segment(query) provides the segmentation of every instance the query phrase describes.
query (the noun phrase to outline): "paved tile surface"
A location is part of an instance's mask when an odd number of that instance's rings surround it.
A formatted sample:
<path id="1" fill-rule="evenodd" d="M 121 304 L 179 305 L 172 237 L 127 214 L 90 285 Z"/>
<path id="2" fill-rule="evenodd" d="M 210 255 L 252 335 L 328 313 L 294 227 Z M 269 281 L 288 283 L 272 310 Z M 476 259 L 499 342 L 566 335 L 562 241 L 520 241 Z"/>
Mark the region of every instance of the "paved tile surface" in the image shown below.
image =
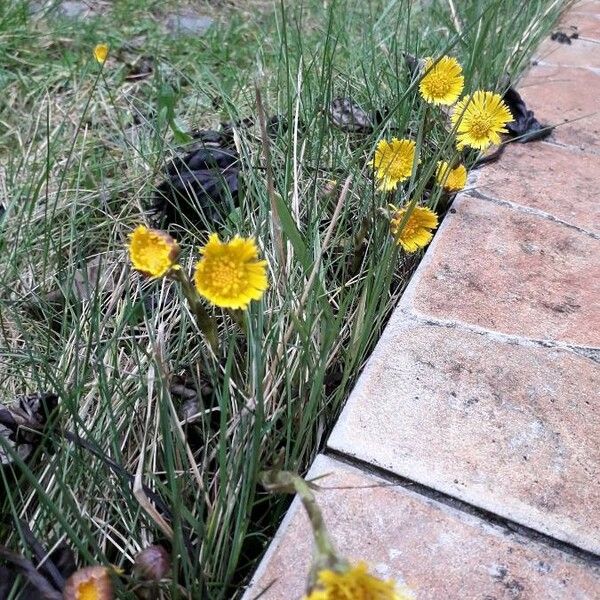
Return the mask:
<path id="1" fill-rule="evenodd" d="M 545 40 L 534 56 L 534 59 L 545 65 L 576 67 L 587 67 L 596 69 L 600 68 L 600 52 L 596 52 L 597 41 L 590 40 L 578 39 L 571 39 L 571 44 L 566 44 L 550 39 Z"/>
<path id="2" fill-rule="evenodd" d="M 594 71 L 589 69 L 545 66 L 540 65 L 533 68 L 520 82 L 518 88 L 520 93 L 530 108 L 534 110 L 537 117 L 545 124 L 557 126 L 552 135 L 553 141 L 596 153 L 600 153 L 600 70 Z"/>
<path id="3" fill-rule="evenodd" d="M 400 303 L 422 315 L 484 328 L 501 333 L 582 346 L 600 347 L 600 240 L 551 220 L 481 199 L 462 196 L 454 204 L 456 213 L 444 221 L 443 232 L 435 241 Z"/>
<path id="4" fill-rule="evenodd" d="M 600 401 L 600 367 L 590 359 L 570 351 L 514 343 L 458 328 L 418 324 L 407 320 L 398 312 L 386 328 L 385 337 L 368 363 L 330 439 L 329 447 L 373 464 L 583 548 L 600 553 Z"/>
<path id="5" fill-rule="evenodd" d="M 584 0 L 575 4 L 569 13 L 579 13 L 600 15 L 600 0 Z"/>
<path id="6" fill-rule="evenodd" d="M 600 13 L 595 15 L 582 13 L 570 12 L 564 16 L 557 28 L 567 34 L 575 32 L 579 35 L 579 39 L 586 41 L 589 40 L 600 41 Z"/>
<path id="7" fill-rule="evenodd" d="M 515 534 L 466 513 L 366 474 L 326 457 L 318 457 L 310 475 L 332 474 L 319 482 L 323 486 L 344 488 L 318 492 L 318 500 L 339 550 L 355 561 L 368 556 L 373 572 L 382 577 L 395 579 L 402 585 L 409 586 L 416 600 L 468 599 L 591 600 L 600 596 L 600 571 L 560 551 Z M 302 596 L 311 553 L 311 538 L 307 520 L 298 502 L 294 504 L 266 559 L 257 573 L 254 586 L 243 599 L 250 600 L 273 582 L 272 586 L 260 600 L 291 600 Z"/>
<path id="8" fill-rule="evenodd" d="M 558 219 L 596 234 L 600 234 L 600 202 L 598 196 L 600 188 L 600 156 L 584 153 L 575 149 L 569 149 L 548 143 L 532 143 L 526 144 L 514 143 L 507 146 L 501 160 L 479 170 L 475 186 L 476 190 L 491 197 L 508 201 L 552 215 Z"/>

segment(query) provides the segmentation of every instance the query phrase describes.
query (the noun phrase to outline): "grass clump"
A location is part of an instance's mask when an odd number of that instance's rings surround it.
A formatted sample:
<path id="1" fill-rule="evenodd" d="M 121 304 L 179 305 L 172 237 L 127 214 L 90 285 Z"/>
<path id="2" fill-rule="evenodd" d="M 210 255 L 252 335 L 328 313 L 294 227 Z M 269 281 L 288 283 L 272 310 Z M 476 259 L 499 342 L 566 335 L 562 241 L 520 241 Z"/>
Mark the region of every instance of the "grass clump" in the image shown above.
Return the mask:
<path id="1" fill-rule="evenodd" d="M 122 1 L 90 21 L 71 21 L 50 8 L 36 14 L 25 1 L 0 5 L 0 192 L 4 205 L 0 233 L 0 374 L 2 401 L 8 405 L 23 393 L 51 392 L 61 398 L 43 446 L 32 442 L 33 452 L 24 459 L 0 436 L 6 464 L 0 473 L 1 539 L 24 555 L 34 556 L 28 529 L 50 551 L 71 548 L 79 566 L 112 564 L 124 570 L 116 591 L 120 598 L 135 598 L 140 586 L 130 575 L 138 552 L 155 543 L 167 548 L 173 563 L 157 594 L 163 597 L 228 598 L 237 597 L 287 505 L 258 487 L 258 472 L 270 465 L 302 473 L 321 447 L 359 371 L 417 261 L 412 251 L 425 246 L 435 226 L 429 214 L 416 224 L 409 221 L 417 208 L 442 215 L 449 197 L 434 176 L 461 163 L 472 166 L 477 151 L 455 148 L 456 127 L 443 107 L 424 102 L 406 58 L 454 56 L 462 68 L 465 94 L 500 88 L 505 73 L 515 79 L 566 3 L 558 0 L 466 0 L 458 5 L 446 1 L 360 0 L 277 3 L 273 11 L 231 11 L 203 36 L 171 37 L 162 27 L 170 3 Z M 228 241 L 238 235 L 255 239 L 268 268 L 269 291 L 242 311 L 212 306 L 169 278 L 149 279 L 130 268 L 125 243 L 139 223 L 156 224 L 148 210 L 170 159 L 190 149 L 194 130 L 218 127 L 229 121 L 229 149 L 239 156 L 239 193 L 223 186 L 217 203 L 207 208 L 192 200 L 163 226 L 181 244 L 180 268 L 190 275 L 211 232 Z M 374 182 L 378 143 L 395 138 L 413 141 L 418 158 L 394 184 L 385 172 Z M 366 126 L 344 122 L 339 98 L 350 98 L 365 111 Z M 98 44 L 108 44 L 110 53 L 103 64 L 92 55 Z M 405 233 L 414 225 L 422 236 L 415 249 Z M 208 323 L 217 329 L 218 344 L 210 351 Z"/>

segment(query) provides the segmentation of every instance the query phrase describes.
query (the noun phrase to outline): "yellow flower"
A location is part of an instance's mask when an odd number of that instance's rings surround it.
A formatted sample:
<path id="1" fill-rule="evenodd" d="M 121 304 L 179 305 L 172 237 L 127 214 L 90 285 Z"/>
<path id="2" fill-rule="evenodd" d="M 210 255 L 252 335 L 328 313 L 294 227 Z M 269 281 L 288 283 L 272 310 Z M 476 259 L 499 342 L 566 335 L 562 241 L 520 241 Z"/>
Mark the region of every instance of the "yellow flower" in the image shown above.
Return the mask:
<path id="1" fill-rule="evenodd" d="M 322 570 L 318 573 L 316 586 L 304 600 L 408 600 L 408 596 L 397 591 L 394 581 L 384 581 L 373 576 L 368 573 L 366 564 L 362 562 L 342 573 L 330 570 Z"/>
<path id="2" fill-rule="evenodd" d="M 388 191 L 393 190 L 397 187 L 398 183 L 407 180 L 411 175 L 415 158 L 415 142 L 411 140 L 392 138 L 391 141 L 382 140 L 377 144 L 374 159 L 368 163 L 374 168 L 376 177 L 380 182 L 378 189 L 382 191 Z"/>
<path id="3" fill-rule="evenodd" d="M 84 568 L 77 571 L 68 579 L 65 585 L 63 596 L 65 600 L 111 600 L 114 598 L 112 585 L 109 572 L 107 568 L 98 566 Z"/>
<path id="4" fill-rule="evenodd" d="M 426 207 L 415 206 L 408 217 L 403 227 L 401 226 L 407 212 L 407 208 L 403 208 L 399 209 L 392 205 L 389 206 L 394 211 L 390 223 L 390 229 L 397 245 L 400 245 L 407 252 L 411 253 L 427 246 L 433 237 L 432 230 L 437 228 L 438 224 L 438 218 L 435 212 Z"/>
<path id="5" fill-rule="evenodd" d="M 108 56 L 109 50 L 109 46 L 106 44 L 99 44 L 94 47 L 93 54 L 98 63 L 103 64 L 106 60 Z"/>
<path id="6" fill-rule="evenodd" d="M 207 244 L 200 250 L 202 257 L 196 266 L 194 278 L 195 286 L 198 293 L 217 306 L 235 309 L 246 309 L 250 301 L 260 299 L 268 286 L 266 270 L 267 262 L 263 260 L 258 260 L 258 248 L 254 239 L 250 238 L 246 239 L 237 236 L 229 242 L 224 243 L 219 240 L 218 234 L 212 233 Z"/>
<path id="7" fill-rule="evenodd" d="M 178 243 L 165 232 L 148 228 L 139 224 L 129 236 L 130 241 L 128 247 L 131 263 L 135 269 L 150 277 L 157 278 L 162 277 L 167 274 L 170 270 L 179 268 L 177 261 L 180 251 Z"/>
<path id="8" fill-rule="evenodd" d="M 435 105 L 451 105 L 457 101 L 463 89 L 464 83 L 464 78 L 462 74 L 462 67 L 454 57 L 444 56 L 436 62 L 431 58 L 426 58 L 424 70 L 425 74 L 420 82 L 419 89 L 424 100 Z"/>
<path id="9" fill-rule="evenodd" d="M 472 96 L 467 95 L 457 104 L 451 116 L 451 121 L 454 127 L 458 124 L 457 133 L 458 141 L 457 145 L 459 149 L 468 146 L 478 149 L 485 149 L 493 143 L 499 144 L 501 139 L 499 134 L 507 131 L 505 127 L 513 118 L 508 108 L 499 94 L 488 91 L 476 91 Z"/>
<path id="10" fill-rule="evenodd" d="M 450 192 L 460 191 L 465 187 L 467 180 L 467 172 L 464 165 L 460 164 L 452 170 L 447 162 L 439 161 L 437 165 L 436 173 L 435 175 L 437 183 L 446 190 Z"/>

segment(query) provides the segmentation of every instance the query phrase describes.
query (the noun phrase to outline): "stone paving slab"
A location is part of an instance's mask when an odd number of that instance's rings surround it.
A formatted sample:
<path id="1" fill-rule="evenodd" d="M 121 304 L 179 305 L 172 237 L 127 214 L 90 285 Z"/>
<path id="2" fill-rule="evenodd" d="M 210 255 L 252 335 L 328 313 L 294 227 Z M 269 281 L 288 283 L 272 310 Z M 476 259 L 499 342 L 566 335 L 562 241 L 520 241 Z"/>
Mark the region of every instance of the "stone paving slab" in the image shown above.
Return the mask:
<path id="1" fill-rule="evenodd" d="M 600 153 L 600 70 L 538 65 L 530 70 L 518 85 L 519 92 L 529 107 L 533 108 L 537 117 L 545 124 L 557 126 L 550 139 L 558 143 L 579 148 L 586 151 Z"/>
<path id="2" fill-rule="evenodd" d="M 493 335 L 476 333 L 460 328 L 418 323 L 397 312 L 389 323 L 379 345 L 366 366 L 330 438 L 329 447 L 588 550 L 600 553 L 600 401 L 600 365 L 572 351 L 508 341 Z"/>
<path id="3" fill-rule="evenodd" d="M 514 143 L 507 146 L 502 156 L 502 160 L 479 171 L 474 189 L 490 197 L 507 201 L 543 212 L 567 223 L 600 236 L 600 202 L 598 197 L 600 189 L 600 156 L 584 153 L 578 150 L 565 148 L 552 144 L 542 142 L 525 144 Z"/>
<path id="4" fill-rule="evenodd" d="M 395 579 L 402 585 L 410 587 L 415 600 L 469 599 L 494 600 L 590 600 L 600 597 L 600 569 L 557 549 L 544 545 L 457 509 L 366 473 L 327 457 L 319 456 L 309 476 L 332 473 L 319 481 L 320 486 L 340 488 L 318 492 L 318 500 L 339 550 L 354 561 L 368 557 L 372 571 L 382 577 Z M 243 600 L 251 600 L 269 585 L 261 600 L 290 600 L 302 597 L 311 554 L 311 535 L 307 519 L 299 503 L 295 501 L 254 578 L 254 584 Z"/>
<path id="5" fill-rule="evenodd" d="M 597 49 L 597 42 L 580 39 L 573 39 L 571 44 L 566 44 L 550 39 L 546 39 L 541 45 L 534 57 L 540 64 L 556 66 L 600 68 L 600 52 L 595 52 Z"/>
<path id="6" fill-rule="evenodd" d="M 558 28 L 567 34 L 577 32 L 580 40 L 587 40 L 600 41 L 600 14 L 590 14 L 573 12 L 569 12 L 561 20 Z"/>
<path id="7" fill-rule="evenodd" d="M 566 14 L 579 13 L 600 15 L 600 0 L 585 0 L 575 3 L 572 9 Z"/>
<path id="8" fill-rule="evenodd" d="M 543 217 L 489 201 L 461 195 L 453 203 L 456 213 L 445 219 L 438 235 L 402 298 L 400 306 L 425 316 L 482 328 L 500 333 L 600 349 L 600 241 L 585 233 Z"/>

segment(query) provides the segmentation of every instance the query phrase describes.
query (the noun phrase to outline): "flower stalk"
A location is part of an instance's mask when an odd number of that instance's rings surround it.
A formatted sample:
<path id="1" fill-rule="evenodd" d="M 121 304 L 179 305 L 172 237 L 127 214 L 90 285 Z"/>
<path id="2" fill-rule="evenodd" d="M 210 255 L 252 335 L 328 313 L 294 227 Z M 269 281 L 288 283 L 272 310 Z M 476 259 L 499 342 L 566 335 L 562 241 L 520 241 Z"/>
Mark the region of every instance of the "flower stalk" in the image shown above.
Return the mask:
<path id="1" fill-rule="evenodd" d="M 181 286 L 182 292 L 187 301 L 199 328 L 212 350 L 217 356 L 219 351 L 218 332 L 215 321 L 209 314 L 202 304 L 199 296 L 193 284 L 187 274 L 183 269 L 172 269 L 169 273 L 169 278 L 178 282 Z"/>
<path id="2" fill-rule="evenodd" d="M 408 596 L 397 590 L 396 583 L 392 580 L 385 581 L 368 573 L 367 565 L 363 562 L 353 565 L 337 552 L 329 535 L 313 492 L 318 487 L 293 473 L 277 469 L 260 474 L 263 485 L 269 492 L 296 493 L 301 501 L 310 521 L 315 543 L 315 549 L 307 587 L 307 593 L 302 600 L 336 600 L 360 598 L 366 600 L 408 600 Z"/>
<path id="3" fill-rule="evenodd" d="M 260 476 L 263 487 L 273 493 L 286 493 L 291 494 L 296 493 L 302 503 L 310 522 L 316 550 L 309 577 L 309 589 L 316 584 L 318 571 L 325 570 L 342 571 L 349 568 L 349 563 L 338 554 L 326 528 L 322 514 L 309 483 L 299 476 L 291 472 L 280 470 L 262 472 Z"/>

